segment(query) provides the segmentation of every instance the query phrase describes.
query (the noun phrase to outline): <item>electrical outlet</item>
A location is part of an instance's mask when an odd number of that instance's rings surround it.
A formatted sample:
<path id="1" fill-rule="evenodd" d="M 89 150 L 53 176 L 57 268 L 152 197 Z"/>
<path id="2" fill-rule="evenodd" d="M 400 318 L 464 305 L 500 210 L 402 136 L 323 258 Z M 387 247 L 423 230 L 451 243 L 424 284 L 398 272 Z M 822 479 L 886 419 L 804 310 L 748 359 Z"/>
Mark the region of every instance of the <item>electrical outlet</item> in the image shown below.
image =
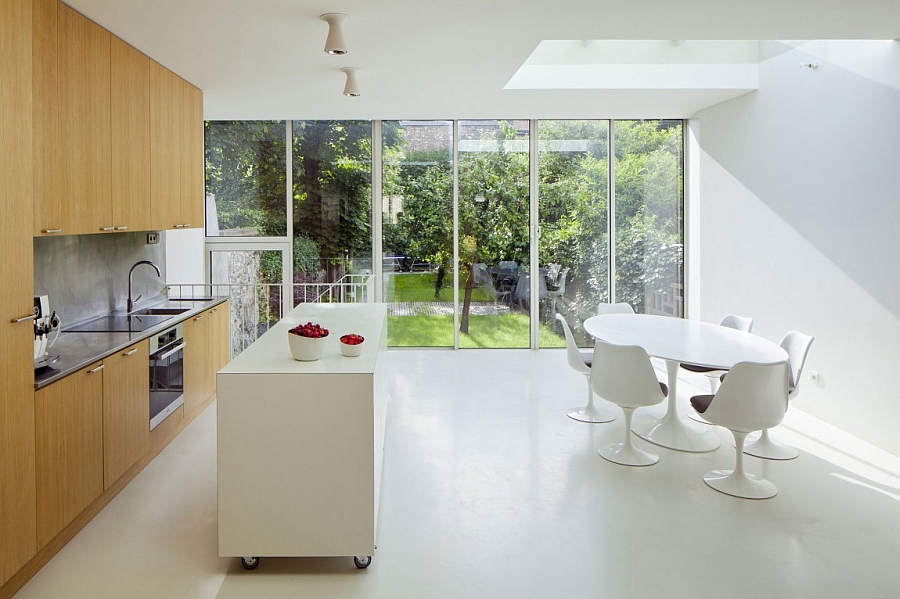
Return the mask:
<path id="1" fill-rule="evenodd" d="M 810 371 L 810 379 L 813 385 L 820 388 L 825 388 L 825 383 L 824 379 L 819 372 L 815 371 Z"/>
<path id="2" fill-rule="evenodd" d="M 157 232 L 151 232 L 147 234 L 147 244 L 158 244 L 159 242 L 159 233 Z"/>

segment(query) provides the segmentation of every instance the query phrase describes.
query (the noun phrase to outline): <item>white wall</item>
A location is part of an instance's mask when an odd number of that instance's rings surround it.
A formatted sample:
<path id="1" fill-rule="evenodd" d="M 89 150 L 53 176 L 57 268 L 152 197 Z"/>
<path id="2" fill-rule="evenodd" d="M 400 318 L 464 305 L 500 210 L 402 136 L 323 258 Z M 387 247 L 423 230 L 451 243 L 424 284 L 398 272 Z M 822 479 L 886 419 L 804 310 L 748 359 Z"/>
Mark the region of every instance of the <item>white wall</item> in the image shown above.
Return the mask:
<path id="1" fill-rule="evenodd" d="M 727 312 L 756 317 L 754 332 L 777 342 L 789 328 L 816 336 L 794 406 L 900 456 L 900 252 L 900 45 L 897 41 L 809 42 L 795 48 L 772 42 L 763 45 L 759 90 L 699 112 L 695 123 L 699 139 L 699 243 L 692 259 L 703 282 L 696 299 L 701 320 L 716 322 Z M 817 388 L 810 379 L 810 371 L 820 372 L 825 385 Z M 817 69 L 802 68 L 801 64 L 818 62 Z"/>
<path id="2" fill-rule="evenodd" d="M 169 230 L 164 232 L 163 242 L 165 246 L 166 258 L 166 279 L 168 284 L 201 284 L 205 282 L 205 268 L 204 229 L 186 229 L 184 230 Z M 198 289 L 196 295 L 203 295 L 202 289 Z M 184 288 L 182 295 L 187 295 L 187 288 Z"/>

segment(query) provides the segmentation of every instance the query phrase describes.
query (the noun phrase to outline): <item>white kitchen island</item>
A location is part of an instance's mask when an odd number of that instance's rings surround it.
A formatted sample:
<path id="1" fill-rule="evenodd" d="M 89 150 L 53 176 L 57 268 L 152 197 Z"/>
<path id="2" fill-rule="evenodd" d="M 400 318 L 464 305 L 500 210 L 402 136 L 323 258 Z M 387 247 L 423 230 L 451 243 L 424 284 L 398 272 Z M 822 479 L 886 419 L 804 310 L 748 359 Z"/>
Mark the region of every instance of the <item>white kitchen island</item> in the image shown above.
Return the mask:
<path id="1" fill-rule="evenodd" d="M 353 556 L 358 567 L 367 567 L 374 552 L 388 390 L 386 376 L 386 306 L 382 304 L 303 304 L 294 309 L 217 374 L 218 543 L 220 557 L 241 557 L 245 568 L 255 568 L 260 557 Z M 288 329 L 311 320 L 330 330 L 328 344 L 320 360 L 310 362 L 294 361 L 288 348 Z M 366 337 L 360 357 L 342 357 L 339 336 L 353 332 Z"/>

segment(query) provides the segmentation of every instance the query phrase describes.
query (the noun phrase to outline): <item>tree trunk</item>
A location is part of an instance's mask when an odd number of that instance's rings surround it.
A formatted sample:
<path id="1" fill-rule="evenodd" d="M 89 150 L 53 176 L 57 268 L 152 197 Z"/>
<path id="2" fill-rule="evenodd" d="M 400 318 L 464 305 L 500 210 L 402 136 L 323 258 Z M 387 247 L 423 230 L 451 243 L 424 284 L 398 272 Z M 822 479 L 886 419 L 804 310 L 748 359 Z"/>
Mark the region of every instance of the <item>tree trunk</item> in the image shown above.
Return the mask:
<path id="1" fill-rule="evenodd" d="M 475 286 L 474 275 L 474 263 L 469 266 L 465 286 L 464 300 L 460 322 L 460 332 L 468 334 L 469 324 L 469 315 L 472 292 Z"/>

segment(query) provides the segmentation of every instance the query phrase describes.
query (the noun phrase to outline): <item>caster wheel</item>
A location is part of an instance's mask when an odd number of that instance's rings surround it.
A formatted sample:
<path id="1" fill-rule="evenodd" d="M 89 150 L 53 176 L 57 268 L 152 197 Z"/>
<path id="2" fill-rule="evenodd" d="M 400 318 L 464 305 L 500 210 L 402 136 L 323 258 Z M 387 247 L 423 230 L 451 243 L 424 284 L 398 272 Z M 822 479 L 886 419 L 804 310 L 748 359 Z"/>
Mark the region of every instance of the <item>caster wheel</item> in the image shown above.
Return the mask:
<path id="1" fill-rule="evenodd" d="M 363 569 L 368 567 L 371 564 L 372 558 L 371 556 L 359 557 L 361 556 L 354 556 L 354 562 L 357 568 Z"/>
<path id="2" fill-rule="evenodd" d="M 248 570 L 252 570 L 257 568 L 259 564 L 260 560 L 258 557 L 241 557 L 241 563 L 244 568 Z"/>

